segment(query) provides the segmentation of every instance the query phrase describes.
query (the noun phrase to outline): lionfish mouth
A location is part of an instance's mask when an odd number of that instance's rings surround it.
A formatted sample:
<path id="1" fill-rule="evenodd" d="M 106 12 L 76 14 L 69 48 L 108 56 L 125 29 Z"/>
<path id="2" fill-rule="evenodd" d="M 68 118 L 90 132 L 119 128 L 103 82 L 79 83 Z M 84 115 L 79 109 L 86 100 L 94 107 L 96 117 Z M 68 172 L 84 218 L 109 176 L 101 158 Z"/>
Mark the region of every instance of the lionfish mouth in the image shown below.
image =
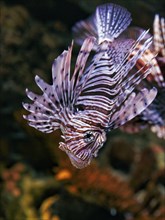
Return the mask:
<path id="1" fill-rule="evenodd" d="M 65 152 L 68 156 L 73 166 L 74 166 L 79 169 L 80 169 L 84 168 L 90 164 L 92 158 L 88 158 L 84 159 L 84 160 L 80 158 L 75 155 L 65 147 L 67 146 L 62 142 L 60 142 L 60 144 L 59 148 L 63 151 L 65 151 Z"/>
<path id="2" fill-rule="evenodd" d="M 72 164 L 74 166 L 79 169 L 80 169 L 84 168 L 90 164 L 91 160 L 90 158 L 89 158 L 85 160 L 83 160 L 79 158 L 72 153 L 70 152 L 66 152 L 69 157 Z"/>

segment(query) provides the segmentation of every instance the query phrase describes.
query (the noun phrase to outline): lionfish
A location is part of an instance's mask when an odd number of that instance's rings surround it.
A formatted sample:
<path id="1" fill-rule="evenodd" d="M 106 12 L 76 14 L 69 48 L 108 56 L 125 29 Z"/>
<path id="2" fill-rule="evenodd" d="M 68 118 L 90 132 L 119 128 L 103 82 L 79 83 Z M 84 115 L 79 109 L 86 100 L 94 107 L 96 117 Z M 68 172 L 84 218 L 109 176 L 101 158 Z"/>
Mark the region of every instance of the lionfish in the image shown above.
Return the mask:
<path id="1" fill-rule="evenodd" d="M 92 158 L 96 157 L 100 148 L 102 147 L 106 140 L 107 132 L 111 130 L 119 127 L 139 114 L 153 101 L 157 93 L 156 88 L 149 89 L 145 88 L 137 92 L 133 92 L 136 87 L 150 72 L 150 61 L 143 67 L 144 73 L 143 75 L 138 71 L 131 75 L 129 73 L 143 53 L 152 43 L 151 37 L 145 41 L 141 48 L 137 50 L 137 46 L 144 38 L 147 32 L 143 32 L 136 41 L 132 40 L 118 40 L 116 39 L 129 25 L 131 21 L 131 16 L 127 9 L 114 4 L 106 4 L 97 7 L 95 13 L 87 20 L 80 23 L 90 34 L 90 36 L 85 37 L 78 55 L 73 73 L 70 72 L 71 60 L 73 44 L 59 56 L 55 59 L 52 68 L 52 85 L 47 84 L 38 76 L 34 77 L 37 84 L 44 94 L 38 95 L 26 89 L 27 96 L 34 102 L 31 104 L 23 103 L 24 108 L 31 113 L 23 117 L 29 121 L 29 125 L 43 132 L 48 133 L 52 132 L 57 129 L 61 129 L 63 141 L 59 143 L 59 148 L 66 152 L 74 166 L 78 168 L 83 168 L 90 164 Z M 97 46 L 96 52 L 89 58 L 91 51 Z M 133 56 L 130 55 L 135 51 Z"/>
<path id="2" fill-rule="evenodd" d="M 155 54 L 157 54 L 156 58 L 152 59 L 152 64 L 151 72 L 143 82 L 142 81 L 143 86 L 148 87 L 151 85 L 153 85 L 157 88 L 158 92 L 156 97 L 152 103 L 140 114 L 132 120 L 120 128 L 124 131 L 131 133 L 139 132 L 141 130 L 149 127 L 152 131 L 156 133 L 159 138 L 165 138 L 165 19 L 163 18 L 160 19 L 159 15 L 155 15 L 153 26 L 154 41 L 150 48 L 145 51 L 140 59 L 137 61 L 136 66 L 138 68 L 143 65 Z M 131 27 L 124 32 L 121 36 L 123 38 L 129 37 L 134 38 L 140 35 L 144 30 L 140 28 L 136 27 Z M 141 90 L 141 86 L 138 85 L 137 89 Z M 151 37 L 150 33 L 147 37 Z M 139 45 L 140 48 L 143 45 Z"/>

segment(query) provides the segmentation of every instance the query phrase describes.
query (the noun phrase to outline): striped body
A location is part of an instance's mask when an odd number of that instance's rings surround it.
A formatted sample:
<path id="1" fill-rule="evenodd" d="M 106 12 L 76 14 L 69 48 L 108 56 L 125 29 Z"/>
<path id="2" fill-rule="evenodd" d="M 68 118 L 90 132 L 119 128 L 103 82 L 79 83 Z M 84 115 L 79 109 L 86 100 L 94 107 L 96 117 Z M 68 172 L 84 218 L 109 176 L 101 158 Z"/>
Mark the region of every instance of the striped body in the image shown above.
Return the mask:
<path id="1" fill-rule="evenodd" d="M 68 50 L 63 52 L 54 62 L 52 68 L 52 85 L 47 84 L 36 75 L 36 82 L 43 92 L 43 95 L 37 95 L 27 90 L 27 96 L 34 102 L 30 104 L 23 103 L 24 108 L 28 110 L 30 114 L 23 117 L 29 121 L 29 125 L 43 132 L 49 133 L 57 129 L 61 129 L 64 141 L 60 143 L 60 149 L 66 152 L 74 166 L 81 169 L 91 163 L 92 158 L 97 156 L 98 150 L 102 147 L 106 140 L 106 133 L 111 130 L 117 128 L 141 113 L 153 100 L 157 93 L 156 88 L 150 89 L 143 88 L 141 91 L 135 92 L 136 87 L 150 72 L 151 67 L 150 62 L 146 63 L 142 68 L 143 74 L 139 71 L 135 71 L 134 74 L 130 74 L 137 61 L 148 48 L 152 42 L 150 38 L 146 40 L 141 48 L 137 49 L 138 45 L 145 37 L 148 32 L 143 32 L 141 36 L 136 41 L 130 40 L 115 40 L 123 30 L 125 30 L 131 21 L 130 14 L 127 10 L 119 6 L 112 4 L 105 4 L 97 8 L 88 25 L 98 34 L 98 38 L 89 36 L 84 40 L 77 58 L 73 74 L 70 72 L 71 58 L 73 43 Z M 96 51 L 90 60 L 89 54 L 96 47 Z M 87 58 L 89 61 L 89 65 L 87 65 Z"/>

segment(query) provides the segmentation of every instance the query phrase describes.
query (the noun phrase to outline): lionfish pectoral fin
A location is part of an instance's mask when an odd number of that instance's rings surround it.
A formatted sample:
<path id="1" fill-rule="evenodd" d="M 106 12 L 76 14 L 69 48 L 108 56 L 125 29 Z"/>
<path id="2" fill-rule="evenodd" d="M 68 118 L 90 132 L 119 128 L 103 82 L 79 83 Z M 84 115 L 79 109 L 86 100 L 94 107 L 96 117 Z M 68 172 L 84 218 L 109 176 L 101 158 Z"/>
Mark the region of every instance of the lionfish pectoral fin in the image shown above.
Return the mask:
<path id="1" fill-rule="evenodd" d="M 70 74 L 71 56 L 73 45 L 73 41 L 70 47 L 69 47 L 67 51 L 66 50 L 59 56 L 54 60 L 52 67 L 52 75 L 53 85 L 52 85 L 56 102 L 58 102 L 61 107 L 61 108 L 65 108 L 70 102 Z"/>
<path id="2" fill-rule="evenodd" d="M 30 104 L 26 103 L 23 103 L 23 107 L 31 113 L 23 118 L 29 121 L 29 125 L 43 132 L 49 133 L 56 129 L 60 128 L 61 122 L 62 120 L 66 120 L 70 117 L 69 112 L 73 112 L 75 98 L 77 97 L 81 89 L 79 83 L 80 79 L 83 79 L 84 69 L 86 65 L 87 59 L 91 51 L 94 44 L 95 38 L 93 37 L 88 37 L 84 42 L 79 53 L 75 67 L 75 70 L 71 79 L 70 75 L 71 55 L 73 45 L 73 41 L 67 52 L 66 49 L 60 56 L 56 58 L 52 66 L 52 78 L 53 84 L 51 85 L 47 84 L 44 80 L 37 76 L 35 78 L 36 83 L 42 91 L 44 93 L 41 95 L 37 95 L 34 93 L 26 90 L 27 96 L 34 102 Z"/>
<path id="3" fill-rule="evenodd" d="M 31 103 L 33 104 L 26 103 L 22 103 L 23 106 L 26 110 L 30 112 L 30 114 L 28 115 L 23 115 L 23 118 L 28 121 L 30 126 L 31 126 L 42 132 L 47 133 L 53 132 L 55 130 L 60 128 L 59 119 L 57 114 L 55 114 L 55 112 L 39 103 Z"/>
<path id="4" fill-rule="evenodd" d="M 48 133 L 60 128 L 60 125 L 61 119 L 59 115 L 59 112 L 64 110 L 68 102 L 70 86 L 69 82 L 70 78 L 70 59 L 71 55 L 70 55 L 72 47 L 67 51 L 64 51 L 55 61 L 53 64 L 52 71 L 53 84 L 51 85 L 47 84 L 44 80 L 37 76 L 35 78 L 36 83 L 42 91 L 43 93 L 42 95 L 38 95 L 26 89 L 27 96 L 34 102 L 30 104 L 28 103 L 23 103 L 23 107 L 28 111 L 30 112 L 30 114 L 23 117 L 28 121 L 29 121 L 29 125 L 43 132 Z"/>
<path id="5" fill-rule="evenodd" d="M 28 121 L 30 126 L 33 127 L 38 130 L 45 133 L 50 133 L 60 128 L 60 126 L 56 119 L 54 117 L 53 121 L 50 117 L 50 120 L 47 116 L 40 113 L 34 114 L 32 113 L 28 115 L 22 115 L 24 116 L 22 117 Z"/>
<path id="6" fill-rule="evenodd" d="M 157 90 L 156 88 L 152 88 L 151 90 L 144 88 L 144 89 L 137 93 L 137 95 L 134 91 L 122 105 L 120 109 L 113 114 L 110 120 L 109 124 L 110 130 L 113 129 L 117 128 L 123 125 L 138 115 L 150 105 L 155 98 L 157 94 Z"/>

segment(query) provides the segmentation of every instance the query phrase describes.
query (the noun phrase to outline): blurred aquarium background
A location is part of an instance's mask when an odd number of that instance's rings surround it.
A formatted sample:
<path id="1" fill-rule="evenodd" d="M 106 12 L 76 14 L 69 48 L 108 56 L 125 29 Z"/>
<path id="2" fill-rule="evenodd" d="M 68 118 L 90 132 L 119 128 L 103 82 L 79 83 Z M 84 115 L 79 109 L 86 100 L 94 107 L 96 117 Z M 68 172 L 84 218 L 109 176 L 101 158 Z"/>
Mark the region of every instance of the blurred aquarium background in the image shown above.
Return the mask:
<path id="1" fill-rule="evenodd" d="M 38 92 L 34 79 L 36 73 L 50 84 L 51 76 L 51 67 L 53 60 L 71 44 L 72 36 L 71 27 L 78 21 L 87 17 L 94 12 L 96 6 L 109 1 L 97 0 L 49 0 L 45 1 L 33 0 L 3 0 L 0 4 L 0 21 L 1 31 L 0 36 L 1 42 L 0 51 L 1 55 L 0 64 L 0 220 L 87 220 L 91 219 L 100 220 L 133 220 L 165 220 L 165 166 L 164 162 L 165 156 L 165 141 L 160 139 L 148 129 L 136 134 L 127 134 L 118 129 L 109 133 L 108 141 L 100 151 L 98 156 L 91 165 L 82 170 L 78 170 L 71 165 L 68 157 L 58 147 L 60 139 L 60 130 L 50 134 L 44 134 L 28 126 L 22 115 L 27 112 L 22 108 L 22 101 L 26 101 L 25 88 Z M 131 24 L 152 30 L 152 26 L 155 13 L 165 17 L 165 0 L 157 0 L 136 1 L 130 0 L 124 1 L 123 0 L 110 1 L 124 6 L 131 12 L 133 20 Z M 74 62 L 79 48 L 75 44 L 72 61 Z"/>

